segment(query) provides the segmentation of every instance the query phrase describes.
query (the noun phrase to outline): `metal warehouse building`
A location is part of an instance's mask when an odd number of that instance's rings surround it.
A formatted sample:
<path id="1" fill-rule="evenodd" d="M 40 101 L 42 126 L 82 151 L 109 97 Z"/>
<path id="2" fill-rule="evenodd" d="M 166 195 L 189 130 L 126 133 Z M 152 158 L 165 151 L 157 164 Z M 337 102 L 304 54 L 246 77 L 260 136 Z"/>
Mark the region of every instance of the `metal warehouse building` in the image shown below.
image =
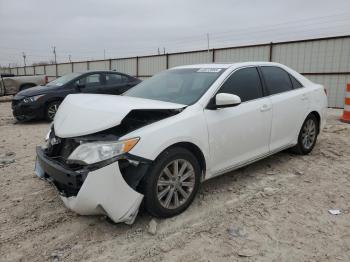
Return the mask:
<path id="1" fill-rule="evenodd" d="M 270 61 L 282 63 L 294 69 L 307 77 L 314 82 L 323 84 L 326 88 L 328 92 L 329 107 L 333 107 L 344 108 L 344 102 L 346 83 L 350 83 L 350 36 L 340 36 L 336 37 L 332 37 L 263 44 L 222 48 L 206 50 L 201 50 L 186 52 L 157 55 L 101 60 L 55 64 L 51 65 L 31 66 L 2 69 L 2 73 L 12 73 L 16 75 L 27 75 L 44 74 L 48 75 L 50 80 L 71 72 L 102 69 L 113 69 L 144 79 L 150 77 L 158 72 L 175 66 L 199 63 L 221 63 L 251 61 Z"/>

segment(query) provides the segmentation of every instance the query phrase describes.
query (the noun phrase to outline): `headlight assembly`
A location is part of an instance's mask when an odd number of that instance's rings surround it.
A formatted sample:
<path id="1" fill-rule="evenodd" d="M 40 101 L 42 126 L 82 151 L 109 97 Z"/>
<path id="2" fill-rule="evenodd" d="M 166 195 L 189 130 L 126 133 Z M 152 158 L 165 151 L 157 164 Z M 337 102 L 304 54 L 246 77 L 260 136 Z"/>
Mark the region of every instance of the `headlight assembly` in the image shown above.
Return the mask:
<path id="1" fill-rule="evenodd" d="M 88 164 L 92 164 L 106 160 L 123 154 L 128 152 L 136 145 L 140 138 L 133 138 L 131 139 L 113 142 L 112 141 L 94 142 L 87 142 L 80 145 L 72 152 L 68 158 L 68 162 L 73 163 Z"/>
<path id="2" fill-rule="evenodd" d="M 38 96 L 27 97 L 23 99 L 24 104 L 25 103 L 29 103 L 37 101 L 38 99 L 44 96 L 45 95 L 36 95 Z"/>

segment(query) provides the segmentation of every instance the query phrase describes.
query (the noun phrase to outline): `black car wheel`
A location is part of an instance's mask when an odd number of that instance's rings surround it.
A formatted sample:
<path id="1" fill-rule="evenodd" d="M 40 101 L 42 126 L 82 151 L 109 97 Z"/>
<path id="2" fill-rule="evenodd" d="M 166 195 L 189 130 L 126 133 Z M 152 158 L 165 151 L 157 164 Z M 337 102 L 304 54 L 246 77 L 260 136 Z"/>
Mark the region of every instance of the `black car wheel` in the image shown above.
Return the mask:
<path id="1" fill-rule="evenodd" d="M 59 101 L 56 101 L 49 103 L 47 107 L 46 108 L 46 119 L 51 122 L 54 118 L 59 106 L 61 102 Z"/>
<path id="2" fill-rule="evenodd" d="M 166 150 L 156 159 L 151 169 L 151 171 L 144 179 L 143 191 L 145 198 L 145 207 L 148 212 L 154 216 L 163 218 L 175 216 L 183 212 L 192 202 L 199 188 L 201 169 L 197 159 L 191 152 L 184 148 L 175 147 Z"/>

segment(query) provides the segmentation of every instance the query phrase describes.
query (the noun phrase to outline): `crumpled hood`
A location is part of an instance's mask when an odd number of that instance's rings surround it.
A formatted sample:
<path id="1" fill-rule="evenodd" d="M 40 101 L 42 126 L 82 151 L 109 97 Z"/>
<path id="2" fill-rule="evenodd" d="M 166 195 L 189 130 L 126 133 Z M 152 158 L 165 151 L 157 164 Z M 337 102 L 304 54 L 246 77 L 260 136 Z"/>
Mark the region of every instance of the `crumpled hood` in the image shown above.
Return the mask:
<path id="1" fill-rule="evenodd" d="M 90 94 L 73 94 L 66 97 L 60 106 L 55 116 L 54 123 L 55 134 L 59 137 L 66 138 L 87 135 L 102 131 L 120 124 L 123 119 L 131 110 L 138 109 L 179 109 L 185 107 L 185 105 L 160 101 L 124 96 Z"/>

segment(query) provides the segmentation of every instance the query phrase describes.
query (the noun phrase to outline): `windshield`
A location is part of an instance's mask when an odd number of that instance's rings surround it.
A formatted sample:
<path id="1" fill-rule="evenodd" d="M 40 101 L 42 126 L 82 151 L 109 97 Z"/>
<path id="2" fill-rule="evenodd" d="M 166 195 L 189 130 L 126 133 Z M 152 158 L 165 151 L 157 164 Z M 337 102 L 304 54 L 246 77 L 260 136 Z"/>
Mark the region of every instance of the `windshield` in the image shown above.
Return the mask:
<path id="1" fill-rule="evenodd" d="M 61 86 L 67 83 L 77 77 L 81 75 L 81 73 L 72 73 L 65 75 L 54 80 L 48 83 L 47 86 Z"/>
<path id="2" fill-rule="evenodd" d="M 221 75 L 224 70 L 223 68 L 193 68 L 187 69 L 176 69 L 164 71 L 141 83 L 131 89 L 123 94 L 126 96 L 136 97 L 157 100 L 182 104 L 186 105 L 190 105 L 196 102 L 208 89 L 217 78 Z"/>

